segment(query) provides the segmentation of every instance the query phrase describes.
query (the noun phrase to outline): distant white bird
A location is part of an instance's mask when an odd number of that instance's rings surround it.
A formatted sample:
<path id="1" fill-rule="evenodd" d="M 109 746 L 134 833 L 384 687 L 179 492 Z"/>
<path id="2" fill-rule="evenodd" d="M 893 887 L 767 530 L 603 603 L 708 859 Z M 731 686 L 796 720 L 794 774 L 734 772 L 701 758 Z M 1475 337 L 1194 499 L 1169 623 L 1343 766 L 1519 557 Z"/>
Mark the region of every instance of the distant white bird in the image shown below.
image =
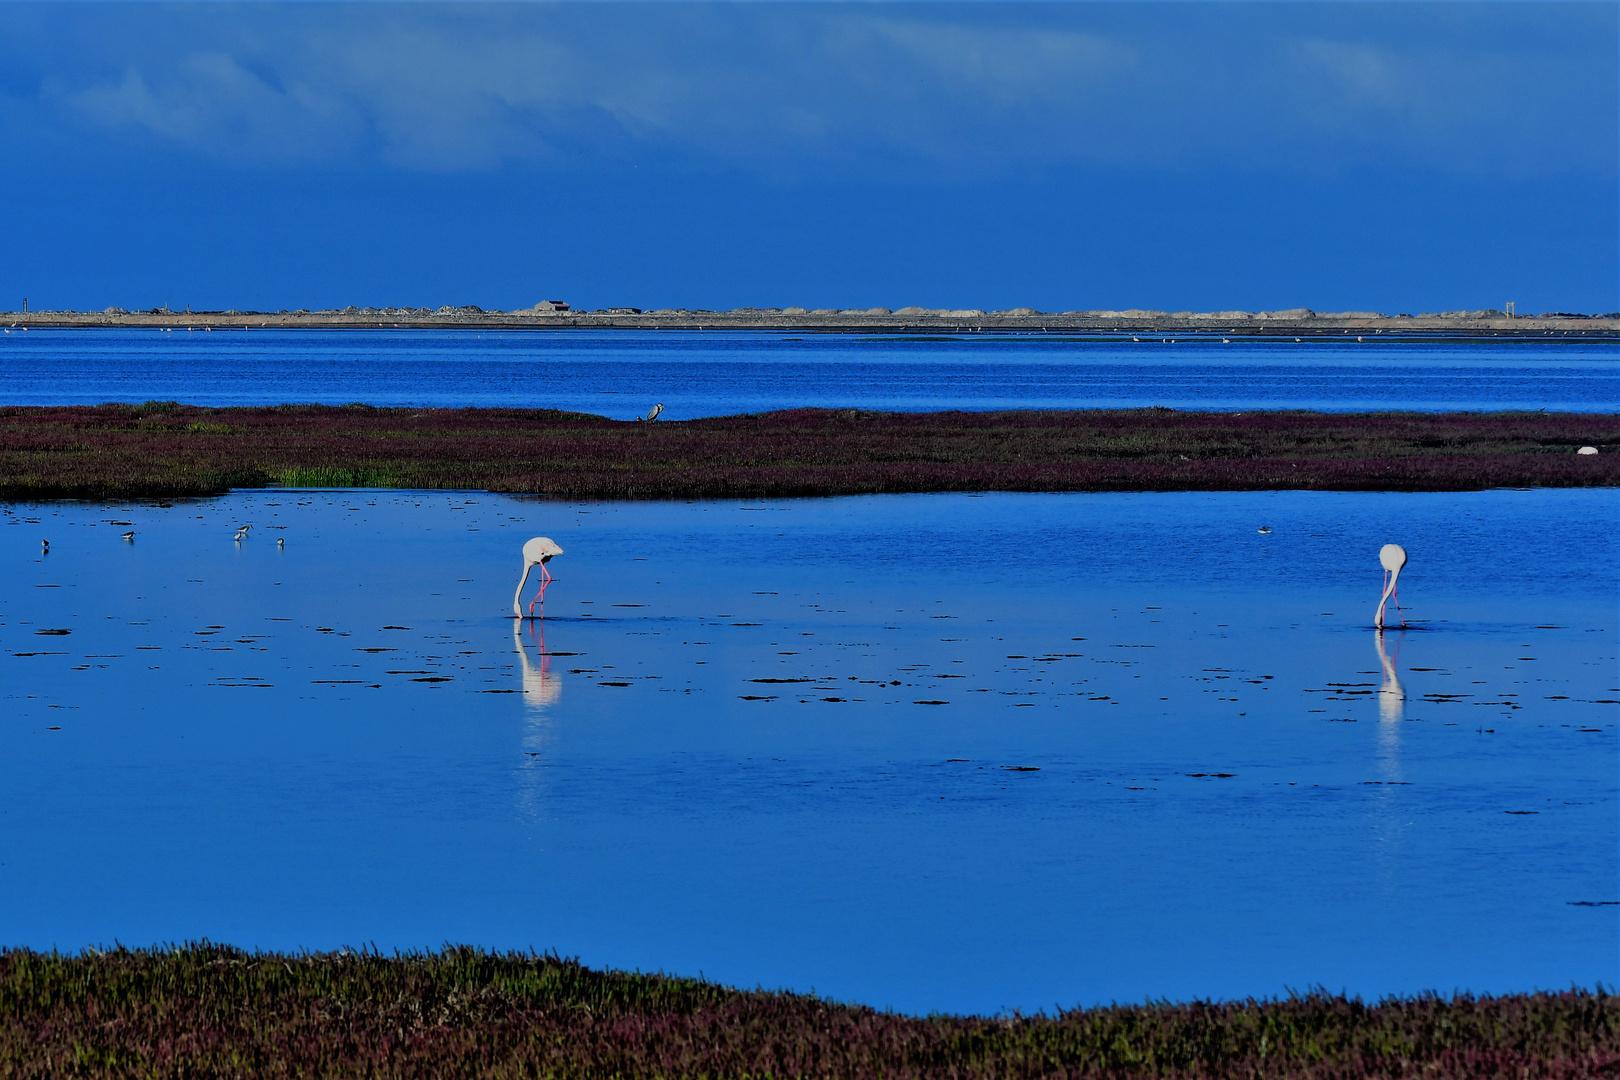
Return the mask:
<path id="1" fill-rule="evenodd" d="M 135 532 L 133 530 L 127 531 L 122 534 L 122 539 L 127 542 L 132 542 L 135 536 Z"/>
<path id="2" fill-rule="evenodd" d="M 278 548 L 284 548 L 285 544 L 285 538 L 279 537 L 277 539 L 277 544 Z"/>
<path id="3" fill-rule="evenodd" d="M 1596 455 L 1600 452 L 1596 446 L 1581 446 L 1577 452 L 1578 455 L 1587 456 Z"/>
<path id="4" fill-rule="evenodd" d="M 1270 534 L 1273 530 L 1268 526 L 1263 525 L 1256 531 L 1261 534 Z"/>
<path id="5" fill-rule="evenodd" d="M 239 531 L 245 534 L 250 530 L 252 526 L 251 523 L 247 523 L 239 526 Z"/>
<path id="6" fill-rule="evenodd" d="M 665 407 L 661 402 L 654 405 L 644 419 L 647 423 L 656 420 Z"/>
<path id="7" fill-rule="evenodd" d="M 542 577 L 539 591 L 529 606 L 529 617 L 533 616 L 533 606 L 543 598 L 546 587 L 552 579 L 545 564 L 549 562 L 551 558 L 564 553 L 563 549 L 548 537 L 535 537 L 525 543 L 522 550 L 524 565 L 514 598 L 514 614 L 520 618 L 525 617 L 521 605 L 521 594 L 533 568 L 539 565 Z"/>
<path id="8" fill-rule="evenodd" d="M 42 554 L 48 554 L 50 545 L 48 539 L 42 539 Z"/>
<path id="9" fill-rule="evenodd" d="M 245 530 L 238 530 L 234 536 L 234 541 L 239 544 L 246 538 L 247 534 Z"/>
<path id="10" fill-rule="evenodd" d="M 1375 617 L 1375 626 L 1379 629 L 1383 629 L 1386 604 L 1391 598 L 1395 599 L 1398 615 L 1401 610 L 1395 588 L 1399 574 L 1407 561 L 1407 552 L 1400 546 L 1392 543 L 1382 546 L 1379 555 L 1380 562 L 1385 572 L 1385 584 Z M 1401 615 L 1401 624 L 1405 626 L 1404 615 Z"/>

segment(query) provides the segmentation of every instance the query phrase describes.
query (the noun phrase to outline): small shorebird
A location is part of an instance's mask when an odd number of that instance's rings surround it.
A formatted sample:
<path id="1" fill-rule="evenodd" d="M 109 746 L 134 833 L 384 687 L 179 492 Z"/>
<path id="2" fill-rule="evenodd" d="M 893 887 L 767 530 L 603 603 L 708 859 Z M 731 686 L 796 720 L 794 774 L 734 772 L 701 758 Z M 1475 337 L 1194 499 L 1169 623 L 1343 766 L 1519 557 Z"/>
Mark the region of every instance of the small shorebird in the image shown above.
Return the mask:
<path id="1" fill-rule="evenodd" d="M 1256 531 L 1261 534 L 1270 534 L 1273 530 L 1268 526 L 1263 525 Z"/>
<path id="2" fill-rule="evenodd" d="M 240 529 L 234 534 L 234 541 L 239 544 L 246 538 L 247 534 L 246 530 Z"/>
<path id="3" fill-rule="evenodd" d="M 42 555 L 48 554 L 50 545 L 48 539 L 42 539 Z"/>
<path id="4" fill-rule="evenodd" d="M 133 530 L 127 531 L 122 534 L 122 539 L 127 542 L 132 542 L 135 536 L 135 532 Z"/>
<path id="5" fill-rule="evenodd" d="M 563 549 L 548 537 L 534 537 L 525 543 L 522 550 L 524 565 L 514 598 L 514 614 L 521 619 L 525 616 L 521 606 L 521 593 L 534 566 L 540 566 L 541 580 L 539 592 L 529 606 L 529 617 L 533 617 L 534 604 L 543 600 L 544 593 L 552 578 L 545 564 L 552 558 L 564 553 Z"/>
<path id="6" fill-rule="evenodd" d="M 277 544 L 278 548 L 284 548 L 285 544 L 285 538 L 279 537 L 277 539 Z"/>

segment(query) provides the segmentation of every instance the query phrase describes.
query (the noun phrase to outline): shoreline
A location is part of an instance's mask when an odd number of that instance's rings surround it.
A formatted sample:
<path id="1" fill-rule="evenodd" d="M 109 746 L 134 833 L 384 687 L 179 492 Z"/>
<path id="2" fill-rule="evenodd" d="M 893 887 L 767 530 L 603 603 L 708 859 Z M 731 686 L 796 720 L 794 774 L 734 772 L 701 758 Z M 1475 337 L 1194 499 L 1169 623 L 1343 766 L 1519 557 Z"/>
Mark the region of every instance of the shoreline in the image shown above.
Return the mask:
<path id="1" fill-rule="evenodd" d="M 430 409 L 300 405 L 216 408 L 151 401 L 142 405 L 0 407 L 0 501 L 213 496 L 238 488 L 287 487 L 470 490 L 576 499 L 746 499 L 931 492 L 1184 491 L 1459 491 L 1522 487 L 1620 487 L 1620 413 L 1445 413 L 1185 412 L 1164 408 L 1116 410 L 890 413 L 845 409 L 807 409 L 682 421 L 618 421 L 587 414 L 535 409 Z"/>
<path id="2" fill-rule="evenodd" d="M 1144 310 L 1038 313 L 1026 308 L 1003 312 L 884 309 L 804 312 L 767 309 L 643 312 L 628 308 L 584 312 L 523 310 L 508 312 L 449 307 L 432 310 L 417 308 L 355 308 L 316 312 L 175 312 L 166 310 L 85 312 L 49 311 L 0 313 L 0 324 L 16 329 L 301 330 L 638 330 L 678 332 L 743 331 L 916 335 L 997 332 L 1112 336 L 1131 332 L 1212 336 L 1320 338 L 1351 335 L 1429 340 L 1437 338 L 1514 338 L 1620 340 L 1620 318 L 1592 316 L 1514 316 L 1488 311 L 1409 316 L 1360 312 L 1321 314 L 1300 309 L 1284 312 L 1170 313 Z"/>
<path id="3" fill-rule="evenodd" d="M 496 953 L 464 946 L 384 957 L 374 950 L 293 954 L 250 951 L 204 942 L 148 949 L 87 949 L 78 955 L 0 948 L 0 1055 L 24 1074 L 170 1075 L 609 1076 L 1069 1077 L 1174 1076 L 1255 1080 L 1418 1075 L 1439 1080 L 1528 1074 L 1553 1080 L 1610 1073 L 1620 1062 L 1620 1001 L 1602 988 L 1476 996 L 1463 992 L 1386 997 L 1374 1003 L 1318 990 L 1285 998 L 1112 1005 L 1030 1014 L 912 1016 L 785 990 L 741 990 L 700 979 L 589 968 L 553 955 Z"/>

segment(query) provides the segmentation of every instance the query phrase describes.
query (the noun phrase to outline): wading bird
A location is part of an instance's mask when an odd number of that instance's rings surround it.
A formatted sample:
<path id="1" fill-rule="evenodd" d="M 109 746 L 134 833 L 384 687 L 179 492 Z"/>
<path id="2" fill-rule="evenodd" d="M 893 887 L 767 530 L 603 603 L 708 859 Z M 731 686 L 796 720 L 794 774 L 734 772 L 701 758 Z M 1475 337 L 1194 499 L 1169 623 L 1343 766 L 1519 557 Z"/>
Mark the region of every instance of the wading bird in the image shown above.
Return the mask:
<path id="1" fill-rule="evenodd" d="M 133 530 L 127 531 L 122 534 L 122 539 L 127 542 L 132 542 L 135 536 L 135 532 Z"/>
<path id="2" fill-rule="evenodd" d="M 1399 574 L 1407 561 L 1407 553 L 1401 546 L 1394 544 L 1386 544 L 1380 549 L 1379 560 L 1385 572 L 1385 582 L 1383 592 L 1375 617 L 1375 625 L 1379 630 L 1383 629 L 1386 604 L 1392 597 L 1395 601 L 1398 615 L 1401 611 L 1395 588 Z M 1405 626 L 1404 615 L 1401 615 L 1401 626 Z"/>
<path id="3" fill-rule="evenodd" d="M 647 422 L 655 421 L 664 409 L 663 403 L 657 403 L 651 409 L 644 419 Z"/>
<path id="4" fill-rule="evenodd" d="M 535 537 L 525 543 L 522 550 L 524 565 L 514 598 L 514 615 L 520 618 L 525 617 L 521 605 L 521 593 L 534 566 L 540 566 L 541 580 L 539 591 L 529 606 L 529 617 L 533 617 L 534 604 L 542 600 L 547 586 L 552 579 L 545 564 L 553 557 L 564 553 L 563 549 L 547 537 Z"/>

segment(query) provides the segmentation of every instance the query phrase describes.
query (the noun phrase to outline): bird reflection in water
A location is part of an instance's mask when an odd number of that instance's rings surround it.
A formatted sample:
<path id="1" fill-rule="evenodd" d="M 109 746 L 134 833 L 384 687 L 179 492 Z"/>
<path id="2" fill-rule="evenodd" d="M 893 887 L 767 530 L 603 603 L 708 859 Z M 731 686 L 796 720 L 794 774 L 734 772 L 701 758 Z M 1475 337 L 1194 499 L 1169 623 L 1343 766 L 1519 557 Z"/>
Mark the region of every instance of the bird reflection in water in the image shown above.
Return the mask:
<path id="1" fill-rule="evenodd" d="M 1375 631 L 1375 643 L 1382 670 L 1383 682 L 1379 692 L 1379 709 L 1381 721 L 1392 722 L 1404 719 L 1405 692 L 1400 680 L 1397 666 L 1399 649 L 1397 644 L 1393 658 L 1386 647 L 1385 632 L 1381 629 Z"/>
<path id="2" fill-rule="evenodd" d="M 1379 712 L 1378 749 L 1380 772 L 1385 783 L 1401 781 L 1400 757 L 1401 723 L 1404 719 L 1406 694 L 1400 681 L 1398 669 L 1399 639 L 1391 643 L 1395 646 L 1393 656 L 1386 644 L 1385 630 L 1375 630 L 1375 645 L 1382 671 L 1383 681 L 1378 693 Z"/>
<path id="3" fill-rule="evenodd" d="M 557 701 L 561 692 L 561 679 L 550 671 L 551 653 L 547 650 L 544 637 L 545 625 L 543 619 L 513 620 L 514 643 L 521 661 L 521 677 L 525 702 L 535 713 L 543 712 Z M 538 666 L 533 662 L 522 639 L 520 626 L 527 624 L 530 637 L 536 639 L 539 658 Z"/>
<path id="4" fill-rule="evenodd" d="M 543 619 L 513 619 L 514 645 L 520 657 L 522 688 L 528 718 L 523 735 L 518 799 L 521 816 L 531 822 L 539 822 L 547 816 L 549 771 L 546 753 L 552 719 L 547 711 L 559 700 L 562 688 L 560 676 L 550 671 L 551 655 L 545 644 Z M 520 627 L 526 624 L 538 652 L 538 663 L 534 662 L 523 639 Z"/>

